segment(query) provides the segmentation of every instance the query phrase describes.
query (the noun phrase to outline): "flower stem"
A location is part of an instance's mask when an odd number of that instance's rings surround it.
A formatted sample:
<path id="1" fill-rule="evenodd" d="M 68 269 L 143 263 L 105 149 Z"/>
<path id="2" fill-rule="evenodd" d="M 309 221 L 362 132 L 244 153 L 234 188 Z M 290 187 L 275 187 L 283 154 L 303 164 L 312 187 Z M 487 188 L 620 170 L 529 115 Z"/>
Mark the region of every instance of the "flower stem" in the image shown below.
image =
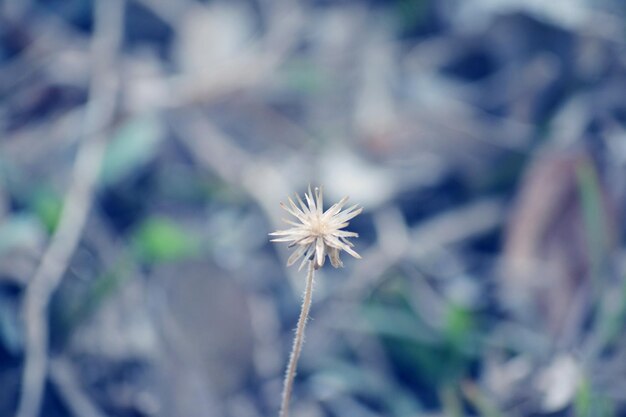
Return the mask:
<path id="1" fill-rule="evenodd" d="M 296 373 L 296 369 L 299 357 L 301 352 L 304 339 L 304 332 L 310 309 L 312 296 L 312 290 L 314 278 L 314 263 L 309 260 L 309 264 L 305 290 L 300 314 L 297 325 L 296 332 L 283 384 L 282 400 L 279 417 L 288 417 L 289 411 L 289 404 L 292 392 L 293 384 Z"/>

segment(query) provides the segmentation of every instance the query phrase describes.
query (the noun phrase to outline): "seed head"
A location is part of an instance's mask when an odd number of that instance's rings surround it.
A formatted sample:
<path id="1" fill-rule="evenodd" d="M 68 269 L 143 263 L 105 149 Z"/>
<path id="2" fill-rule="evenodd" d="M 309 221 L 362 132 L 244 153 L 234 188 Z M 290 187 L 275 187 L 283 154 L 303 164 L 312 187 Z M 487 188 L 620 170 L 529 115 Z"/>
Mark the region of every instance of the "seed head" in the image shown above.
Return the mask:
<path id="1" fill-rule="evenodd" d="M 289 207 L 281 202 L 281 207 L 299 221 L 283 220 L 294 227 L 269 234 L 276 237 L 271 242 L 290 242 L 289 247 L 298 246 L 288 259 L 287 266 L 294 264 L 298 259 L 303 258 L 299 268 L 303 267 L 307 260 L 313 260 L 315 269 L 319 269 L 324 263 L 327 254 L 333 267 L 337 268 L 343 266 L 338 253 L 343 250 L 359 260 L 361 256 L 352 249 L 353 245 L 347 238 L 352 237 L 358 237 L 357 233 L 341 230 L 349 225 L 348 221 L 362 212 L 362 208 L 355 205 L 345 210 L 341 211 L 348 200 L 348 196 L 343 198 L 323 213 L 323 193 L 321 188 L 315 188 L 315 195 L 309 186 L 308 193 L 304 193 L 306 205 L 297 193 L 296 198 L 298 205 L 289 197 Z"/>

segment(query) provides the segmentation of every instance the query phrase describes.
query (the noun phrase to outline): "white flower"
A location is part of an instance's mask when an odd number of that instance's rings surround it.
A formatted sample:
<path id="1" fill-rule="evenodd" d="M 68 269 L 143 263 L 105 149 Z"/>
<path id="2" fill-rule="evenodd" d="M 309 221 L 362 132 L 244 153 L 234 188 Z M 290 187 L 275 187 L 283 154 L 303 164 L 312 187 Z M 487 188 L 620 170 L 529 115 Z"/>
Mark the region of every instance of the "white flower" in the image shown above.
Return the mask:
<path id="1" fill-rule="evenodd" d="M 290 206 L 281 203 L 281 207 L 296 218 L 299 222 L 283 219 L 286 223 L 295 226 L 289 229 L 270 233 L 271 236 L 280 236 L 270 241 L 275 242 L 291 242 L 289 247 L 297 246 L 297 248 L 288 259 L 287 266 L 294 264 L 298 259 L 303 258 L 299 268 L 300 270 L 308 259 L 313 261 L 315 269 L 319 269 L 324 263 L 327 254 L 333 267 L 344 266 L 339 257 L 339 253 L 342 249 L 359 260 L 361 256 L 352 249 L 354 245 L 346 238 L 353 237 L 359 237 L 357 233 L 341 230 L 348 226 L 350 220 L 362 212 L 362 208 L 355 205 L 343 211 L 340 211 L 347 201 L 348 197 L 343 198 L 323 213 L 323 197 L 321 188 L 315 188 L 315 197 L 309 188 L 308 193 L 305 193 L 306 205 L 297 193 L 296 196 L 299 206 L 289 197 Z"/>

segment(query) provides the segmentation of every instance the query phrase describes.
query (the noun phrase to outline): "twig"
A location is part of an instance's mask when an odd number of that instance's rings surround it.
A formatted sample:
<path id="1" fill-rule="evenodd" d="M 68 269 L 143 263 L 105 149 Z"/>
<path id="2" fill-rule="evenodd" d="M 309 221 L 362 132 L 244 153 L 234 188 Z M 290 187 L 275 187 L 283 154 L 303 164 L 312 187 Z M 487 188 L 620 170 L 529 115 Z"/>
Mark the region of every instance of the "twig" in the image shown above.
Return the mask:
<path id="1" fill-rule="evenodd" d="M 214 172 L 225 181 L 246 191 L 259 205 L 271 221 L 277 225 L 279 219 L 274 208 L 274 202 L 279 199 L 281 195 L 287 194 L 289 187 L 281 173 L 259 155 L 253 155 L 240 146 L 207 118 L 197 112 L 189 110 L 174 117 L 174 128 L 177 132 L 179 141 L 189 150 L 194 159 Z M 267 188 L 266 184 L 272 184 L 271 190 Z"/>
<path id="2" fill-rule="evenodd" d="M 37 165 L 43 159 L 52 152 L 67 148 L 74 147 L 79 138 L 67 134 L 73 129 L 81 124 L 85 113 L 85 106 L 80 106 L 67 111 L 51 120 L 44 122 L 31 122 L 28 126 L 16 131 L 8 133 L 3 132 L 5 140 L 0 145 L 0 155 L 7 160 L 19 160 L 24 166 Z"/>
<path id="3" fill-rule="evenodd" d="M 23 314 L 26 333 L 26 347 L 24 368 L 17 417 L 34 417 L 38 415 L 41 406 L 44 384 L 47 372 L 47 358 L 49 330 L 47 319 L 48 306 L 52 295 L 58 286 L 80 239 L 91 206 L 97 180 L 100 172 L 106 144 L 104 135 L 100 133 L 101 127 L 107 125 L 113 117 L 117 87 L 117 80 L 113 71 L 115 58 L 121 39 L 124 0 L 101 0 L 96 3 L 95 12 L 96 25 L 92 45 L 92 61 L 93 67 L 89 93 L 90 100 L 86 108 L 84 138 L 78 150 L 73 171 L 73 179 L 65 198 L 63 208 L 58 226 L 36 272 L 26 289 L 23 307 Z"/>
<path id="4" fill-rule="evenodd" d="M 339 291 L 339 297 L 335 291 L 334 299 L 341 299 L 345 302 L 344 298 L 355 299 L 361 299 L 377 285 L 384 271 L 400 260 L 407 259 L 418 261 L 422 260 L 441 249 L 489 232 L 502 223 L 504 216 L 504 206 L 502 200 L 495 198 L 485 198 L 434 216 L 405 231 L 400 218 L 391 212 L 386 214 L 384 227 L 376 227 L 383 240 L 389 240 L 393 239 L 396 246 L 393 251 L 389 251 L 389 243 L 377 245 L 367 251 L 363 261 L 356 265 L 353 273 L 348 281 Z M 338 312 L 332 312 L 328 309 L 329 318 L 341 316 Z M 378 224 L 383 220 L 380 215 L 375 215 Z M 383 237 L 389 230 L 393 230 L 390 237 Z"/>
<path id="5" fill-rule="evenodd" d="M 172 124 L 178 140 L 189 152 L 191 157 L 200 165 L 205 167 L 214 173 L 227 183 L 246 192 L 260 207 L 273 226 L 277 227 L 280 222 L 280 218 L 275 209 L 275 202 L 288 193 L 290 187 L 284 175 L 272 164 L 260 155 L 254 155 L 236 143 L 233 139 L 221 130 L 207 117 L 196 111 L 188 110 L 174 115 Z M 296 274 L 287 269 L 292 283 L 297 281 Z M 266 186 L 272 184 L 271 188 Z"/>
<path id="6" fill-rule="evenodd" d="M 279 416 L 282 417 L 288 417 L 288 409 L 292 391 L 298 361 L 301 352 L 304 339 L 304 332 L 310 309 L 311 303 L 313 282 L 314 278 L 314 265 L 313 261 L 309 261 L 309 265 L 305 290 L 300 315 L 298 320 L 296 332 L 292 349 L 284 381 L 281 406 Z"/>

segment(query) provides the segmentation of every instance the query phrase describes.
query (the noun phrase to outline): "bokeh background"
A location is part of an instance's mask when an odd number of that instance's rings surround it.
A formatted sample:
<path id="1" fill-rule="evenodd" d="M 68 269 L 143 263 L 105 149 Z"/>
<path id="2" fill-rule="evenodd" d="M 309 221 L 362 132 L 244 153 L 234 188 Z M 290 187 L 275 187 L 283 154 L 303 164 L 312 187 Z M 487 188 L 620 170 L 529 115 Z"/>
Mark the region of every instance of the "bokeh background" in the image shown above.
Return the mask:
<path id="1" fill-rule="evenodd" d="M 445 0 L 336 1 L 242 0 L 1 0 L 0 5 L 0 416 L 256 417 L 277 415 L 282 379 L 299 310 L 304 274 L 285 266 L 287 247 L 269 244 L 267 233 L 283 227 L 279 202 L 309 186 L 323 185 L 327 203 L 348 195 L 365 210 L 348 228 L 361 234 L 355 242 L 362 261 L 344 255 L 345 269 L 323 268 L 317 276 L 312 311 L 292 403 L 293 417 L 521 416 L 626 416 L 626 255 L 622 220 L 626 187 L 626 4 L 619 0 Z"/>

